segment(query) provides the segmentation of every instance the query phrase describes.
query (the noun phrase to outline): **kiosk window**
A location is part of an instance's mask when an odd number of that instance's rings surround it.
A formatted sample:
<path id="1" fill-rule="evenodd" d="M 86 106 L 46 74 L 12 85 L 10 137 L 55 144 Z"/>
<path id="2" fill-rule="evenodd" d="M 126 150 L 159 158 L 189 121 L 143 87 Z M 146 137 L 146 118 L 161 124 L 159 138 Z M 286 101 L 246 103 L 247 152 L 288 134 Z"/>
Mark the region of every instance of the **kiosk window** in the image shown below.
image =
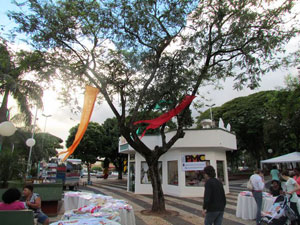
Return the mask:
<path id="1" fill-rule="evenodd" d="M 147 165 L 146 161 L 142 161 L 141 164 L 141 184 L 151 184 L 151 179 L 150 177 L 148 163 Z M 160 179 L 162 178 L 162 163 L 160 160 L 158 163 L 158 167 L 159 171 Z"/>
<path id="2" fill-rule="evenodd" d="M 203 187 L 205 184 L 204 175 L 204 171 L 202 170 L 194 170 L 192 171 L 185 171 L 185 186 L 198 187 Z M 210 161 L 208 160 L 206 160 L 206 165 L 210 165 Z"/>
<path id="3" fill-rule="evenodd" d="M 225 168 L 224 169 L 225 164 L 224 166 L 224 161 L 217 161 L 217 177 L 220 181 L 221 182 L 222 182 L 224 186 L 225 184 L 225 178 L 224 174 Z"/>
<path id="4" fill-rule="evenodd" d="M 169 185 L 173 185 L 178 186 L 178 161 L 176 160 L 174 161 L 169 161 L 167 162 L 168 168 L 168 183 Z"/>

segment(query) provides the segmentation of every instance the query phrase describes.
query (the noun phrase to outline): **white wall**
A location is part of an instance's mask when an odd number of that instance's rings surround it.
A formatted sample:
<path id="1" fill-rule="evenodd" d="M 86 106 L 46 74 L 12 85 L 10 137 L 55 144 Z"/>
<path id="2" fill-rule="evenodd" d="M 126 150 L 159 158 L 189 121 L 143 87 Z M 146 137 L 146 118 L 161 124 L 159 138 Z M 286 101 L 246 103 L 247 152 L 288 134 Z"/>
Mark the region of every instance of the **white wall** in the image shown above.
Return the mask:
<path id="1" fill-rule="evenodd" d="M 179 139 L 173 146 L 172 148 L 188 148 L 186 147 L 195 148 L 210 148 L 230 150 L 236 150 L 237 147 L 235 135 L 223 129 L 216 128 L 212 129 L 188 130 L 184 130 L 185 134 L 184 138 Z M 146 146 L 148 146 L 150 149 L 154 149 L 155 146 L 161 146 L 161 139 L 160 135 L 147 135 L 142 138 L 142 140 Z M 166 141 L 170 140 L 175 134 L 175 130 L 170 132 L 166 133 Z M 122 151 L 118 152 L 129 153 L 135 150 L 129 145 L 128 150 Z M 120 142 L 120 146 L 125 144 Z"/>
<path id="2" fill-rule="evenodd" d="M 183 197 L 202 197 L 204 194 L 204 187 L 185 186 L 185 173 L 182 169 L 182 155 L 191 154 L 205 154 L 206 160 L 210 160 L 210 164 L 216 169 L 216 160 L 224 161 L 225 170 L 224 171 L 225 184 L 224 188 L 226 193 L 229 193 L 229 187 L 226 154 L 227 150 L 237 150 L 235 135 L 222 129 L 216 129 L 186 130 L 184 138 L 178 140 L 169 151 L 160 157 L 159 161 L 162 161 L 162 187 L 165 194 Z M 135 194 L 152 194 L 152 188 L 151 184 L 141 184 L 141 162 L 146 160 L 136 151 L 135 158 Z M 168 180 L 167 161 L 171 161 L 176 159 L 178 162 L 178 186 L 168 185 Z M 151 135 L 143 137 L 142 141 L 152 150 L 157 145 L 161 146 L 161 139 L 159 135 Z M 167 140 L 171 138 L 176 133 L 173 131 L 166 134 Z M 132 152 L 133 148 L 129 145 L 128 153 Z M 125 143 L 120 142 L 120 145 Z"/>
<path id="3" fill-rule="evenodd" d="M 224 161 L 225 171 L 224 170 L 225 181 L 225 185 L 224 187 L 225 193 L 229 193 L 229 188 L 226 158 L 226 152 L 224 151 L 209 149 L 193 149 L 184 148 L 180 149 L 169 151 L 160 158 L 159 161 L 162 161 L 162 176 L 162 186 L 164 194 L 181 197 L 203 197 L 204 193 L 204 187 L 199 187 L 185 186 L 185 171 L 182 171 L 182 163 L 181 156 L 188 154 L 205 154 L 206 160 L 210 160 L 211 165 L 216 169 L 216 160 Z M 136 153 L 136 157 L 135 186 L 135 194 L 152 194 L 152 188 L 151 184 L 141 184 L 141 161 L 145 161 L 143 157 L 140 154 Z M 176 159 L 178 162 L 178 186 L 168 184 L 168 180 L 167 161 L 171 161 Z"/>
<path id="4" fill-rule="evenodd" d="M 236 149 L 236 139 L 235 135 L 222 129 L 212 129 L 190 130 L 185 130 L 185 134 L 184 138 L 178 140 L 173 146 L 173 148 L 184 147 L 184 148 L 189 147 L 205 147 L 205 148 L 209 147 L 225 149 Z M 166 134 L 167 141 L 176 133 L 173 131 L 171 132 Z"/>

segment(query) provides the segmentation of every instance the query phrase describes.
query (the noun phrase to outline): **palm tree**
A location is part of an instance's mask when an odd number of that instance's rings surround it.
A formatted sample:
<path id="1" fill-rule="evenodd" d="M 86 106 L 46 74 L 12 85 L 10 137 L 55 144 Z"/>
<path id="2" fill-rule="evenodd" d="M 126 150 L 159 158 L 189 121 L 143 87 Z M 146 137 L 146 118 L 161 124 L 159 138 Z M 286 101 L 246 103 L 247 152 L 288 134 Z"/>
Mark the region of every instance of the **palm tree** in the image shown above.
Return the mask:
<path id="1" fill-rule="evenodd" d="M 37 53 L 26 54 L 23 50 L 14 55 L 9 49 L 6 43 L 3 39 L 0 39 L 0 94 L 3 96 L 2 101 L 0 108 L 0 122 L 7 121 L 9 116 L 8 105 L 8 99 L 11 95 L 16 101 L 18 105 L 19 111 L 24 115 L 24 121 L 27 126 L 31 124 L 32 115 L 30 109 L 33 102 L 38 108 L 42 107 L 42 99 L 43 91 L 39 84 L 31 80 L 24 79 L 25 75 L 29 72 L 34 70 L 39 67 L 34 66 L 33 54 Z M 36 60 L 37 58 L 35 54 Z"/>

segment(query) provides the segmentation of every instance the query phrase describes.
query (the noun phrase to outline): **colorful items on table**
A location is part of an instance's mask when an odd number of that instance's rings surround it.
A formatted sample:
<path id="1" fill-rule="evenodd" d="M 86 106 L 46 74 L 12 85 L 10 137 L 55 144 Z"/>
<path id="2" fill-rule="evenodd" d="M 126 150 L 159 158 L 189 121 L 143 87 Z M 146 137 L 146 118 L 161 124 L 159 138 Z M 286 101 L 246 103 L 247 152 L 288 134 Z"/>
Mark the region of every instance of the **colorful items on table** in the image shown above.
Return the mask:
<path id="1" fill-rule="evenodd" d="M 82 203 L 87 204 L 77 209 L 70 210 L 65 212 L 63 216 L 59 222 L 53 223 L 50 225 L 85 224 L 91 225 L 98 224 L 117 225 L 121 224 L 120 210 L 126 210 L 128 211 L 133 210 L 132 206 L 127 203 L 126 201 L 122 200 L 115 199 L 110 196 L 103 195 L 84 192 L 67 192 L 64 197 L 73 197 L 82 199 L 86 199 Z"/>
<path id="2" fill-rule="evenodd" d="M 88 218 L 104 218 L 108 220 L 112 220 L 112 221 L 120 223 L 120 216 L 118 211 L 114 211 L 111 209 L 109 210 L 105 209 L 101 209 L 101 211 L 98 207 L 98 210 L 93 212 L 94 213 L 86 212 L 86 213 L 76 210 L 72 210 L 65 212 L 62 218 L 62 220 L 70 220 Z"/>
<path id="3" fill-rule="evenodd" d="M 242 191 L 242 193 L 241 191 L 239 195 L 243 196 L 247 196 L 252 197 L 252 195 L 253 197 L 252 192 L 248 191 Z"/>
<path id="4" fill-rule="evenodd" d="M 241 191 L 239 195 L 244 196 L 253 197 L 253 195 L 251 191 L 242 191 L 242 193 Z M 266 192 L 264 192 L 262 193 L 263 197 L 273 197 L 270 193 Z"/>
<path id="5" fill-rule="evenodd" d="M 63 220 L 53 223 L 50 224 L 52 225 L 120 225 L 120 223 L 114 221 L 108 220 L 104 218 L 84 218 L 80 219 L 75 219 L 67 220 Z"/>

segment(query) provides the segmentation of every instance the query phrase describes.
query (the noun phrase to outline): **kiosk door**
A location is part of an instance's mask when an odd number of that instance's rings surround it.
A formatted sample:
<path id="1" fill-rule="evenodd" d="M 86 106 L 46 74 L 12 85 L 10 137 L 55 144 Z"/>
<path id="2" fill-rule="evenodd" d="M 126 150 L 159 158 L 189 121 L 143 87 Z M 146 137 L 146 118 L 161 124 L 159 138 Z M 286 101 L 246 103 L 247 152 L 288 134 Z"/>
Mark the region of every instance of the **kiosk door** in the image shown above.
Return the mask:
<path id="1" fill-rule="evenodd" d="M 135 190 L 135 162 L 130 162 L 129 165 L 129 191 L 134 192 Z"/>

